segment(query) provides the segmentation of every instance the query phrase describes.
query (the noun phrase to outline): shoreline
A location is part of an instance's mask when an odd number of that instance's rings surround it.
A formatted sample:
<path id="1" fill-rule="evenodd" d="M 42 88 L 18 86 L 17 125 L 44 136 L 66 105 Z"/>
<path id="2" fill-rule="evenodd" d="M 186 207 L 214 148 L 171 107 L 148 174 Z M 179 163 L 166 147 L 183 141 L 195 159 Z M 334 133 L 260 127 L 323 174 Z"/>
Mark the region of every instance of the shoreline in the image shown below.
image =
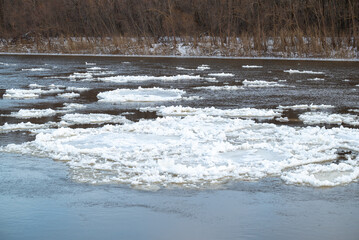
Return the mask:
<path id="1" fill-rule="evenodd" d="M 96 54 L 62 53 L 37 53 L 15 52 L 0 52 L 0 56 L 49 56 L 72 57 L 100 57 L 123 58 L 166 58 L 197 59 L 195 58 L 202 59 L 221 59 L 225 60 L 228 59 L 237 60 L 235 59 L 242 60 L 266 60 L 289 61 L 316 61 L 337 62 L 359 62 L 359 58 L 305 58 L 297 57 L 299 58 L 291 57 L 247 57 L 225 56 L 208 56 L 200 55 L 196 56 L 190 55 L 136 55 L 111 54 Z"/>

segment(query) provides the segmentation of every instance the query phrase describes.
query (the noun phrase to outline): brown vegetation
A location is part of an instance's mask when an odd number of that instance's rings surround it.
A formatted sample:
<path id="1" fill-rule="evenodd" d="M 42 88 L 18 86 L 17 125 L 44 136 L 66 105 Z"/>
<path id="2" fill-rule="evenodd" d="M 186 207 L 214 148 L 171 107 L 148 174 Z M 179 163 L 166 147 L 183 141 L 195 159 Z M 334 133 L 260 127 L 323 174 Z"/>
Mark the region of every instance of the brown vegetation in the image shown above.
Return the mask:
<path id="1" fill-rule="evenodd" d="M 282 54 L 304 56 L 330 56 L 331 52 L 342 52 L 346 49 L 353 49 L 358 48 L 359 34 L 359 1 L 355 0 L 214 0 L 52 0 L 0 0 L 0 37 L 6 41 L 6 48 L 11 49 L 10 45 L 35 44 L 38 51 L 61 51 L 74 51 L 82 49 L 92 52 L 107 41 L 114 47 L 113 53 L 122 53 L 122 48 L 129 44 L 131 48 L 138 46 L 142 48 L 142 53 L 146 54 L 144 47 L 150 48 L 155 43 L 166 43 L 173 49 L 179 41 L 194 48 L 198 46 L 210 49 L 204 51 L 216 49 L 227 55 L 252 55 L 253 50 L 258 55 L 264 55 L 270 52 L 278 52 Z M 65 41 L 70 45 L 61 50 L 58 42 L 54 45 L 51 41 L 55 38 L 59 41 Z M 135 46 L 127 40 L 131 38 L 137 38 Z M 78 37 L 76 41 L 72 41 L 73 37 Z M 111 40 L 106 39 L 111 36 Z"/>

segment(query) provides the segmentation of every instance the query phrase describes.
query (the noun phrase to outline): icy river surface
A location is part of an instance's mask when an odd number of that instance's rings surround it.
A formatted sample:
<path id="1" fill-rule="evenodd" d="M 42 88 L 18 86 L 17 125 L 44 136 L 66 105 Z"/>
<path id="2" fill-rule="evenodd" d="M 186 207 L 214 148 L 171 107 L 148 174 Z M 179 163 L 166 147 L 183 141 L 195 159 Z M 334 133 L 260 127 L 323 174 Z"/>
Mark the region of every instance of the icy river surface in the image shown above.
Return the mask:
<path id="1" fill-rule="evenodd" d="M 358 233 L 359 123 L 359 62 L 189 58 L 91 57 L 47 56 L 0 56 L 0 214 L 0 239 L 242 239 L 356 239 Z"/>

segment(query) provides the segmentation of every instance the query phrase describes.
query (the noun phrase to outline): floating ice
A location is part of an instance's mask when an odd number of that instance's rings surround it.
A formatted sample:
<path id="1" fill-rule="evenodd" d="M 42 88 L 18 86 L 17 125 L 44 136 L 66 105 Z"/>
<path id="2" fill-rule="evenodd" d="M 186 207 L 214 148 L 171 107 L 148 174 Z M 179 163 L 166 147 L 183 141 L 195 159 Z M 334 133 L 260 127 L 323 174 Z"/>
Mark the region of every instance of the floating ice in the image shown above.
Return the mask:
<path id="1" fill-rule="evenodd" d="M 285 70 L 283 71 L 291 74 L 297 74 L 295 73 L 302 74 L 324 74 L 324 72 L 318 72 L 310 71 L 302 70 L 304 71 L 296 70 L 288 69 L 290 70 Z"/>
<path id="2" fill-rule="evenodd" d="M 72 93 L 67 93 L 59 94 L 56 96 L 63 98 L 76 98 L 80 96 L 80 95 L 79 93 L 71 92 Z"/>
<path id="3" fill-rule="evenodd" d="M 359 113 L 359 109 L 350 109 L 347 111 Z"/>
<path id="4" fill-rule="evenodd" d="M 31 99 L 38 98 L 42 92 L 42 90 L 40 89 L 7 89 L 4 95 L 3 94 L 3 98 L 12 99 Z"/>
<path id="5" fill-rule="evenodd" d="M 158 115 L 165 116 L 181 116 L 198 115 L 217 116 L 226 117 L 249 118 L 272 118 L 280 116 L 282 114 L 274 110 L 249 108 L 233 109 L 229 109 L 225 110 L 219 109 L 213 107 L 207 108 L 197 108 L 178 106 L 170 106 L 168 107 L 163 106 L 159 107 L 149 107 L 139 109 L 142 111 L 156 111 Z"/>
<path id="6" fill-rule="evenodd" d="M 359 130 L 342 127 L 329 129 L 316 127 L 308 127 L 302 128 L 262 123 L 255 123 L 254 121 L 210 116 L 200 113 L 198 115 L 179 117 L 165 117 L 154 120 L 143 120 L 122 125 L 107 125 L 101 128 L 81 129 L 60 128 L 38 133 L 34 141 L 17 145 L 11 144 L 0 148 L 1 151 L 35 155 L 68 162 L 71 172 L 70 176 L 76 181 L 91 183 L 121 183 L 150 188 L 157 186 L 179 185 L 183 187 L 197 188 L 210 184 L 220 184 L 235 180 L 255 180 L 270 176 L 281 177 L 286 183 L 307 184 L 314 186 L 334 186 L 349 183 L 358 179 L 359 164 L 357 158 L 349 159 L 344 164 L 325 164 L 337 158 L 336 149 L 343 148 L 355 152 L 359 151 L 358 145 L 359 139 Z"/>
<path id="7" fill-rule="evenodd" d="M 331 114 L 323 112 L 307 112 L 305 113 L 300 115 L 299 118 L 302 121 L 306 124 L 314 125 L 317 124 L 338 124 L 336 125 L 346 124 L 350 125 L 357 126 L 359 125 L 359 116 L 348 114 Z"/>
<path id="8" fill-rule="evenodd" d="M 242 65 L 242 68 L 263 68 L 263 66 L 253 65 Z"/>
<path id="9" fill-rule="evenodd" d="M 275 120 L 281 122 L 289 122 L 289 121 L 288 117 L 278 117 L 280 118 L 276 118 Z"/>
<path id="10" fill-rule="evenodd" d="M 211 73 L 207 74 L 210 76 L 221 77 L 231 77 L 236 76 L 232 73 L 227 73 L 221 72 L 223 73 Z"/>
<path id="11" fill-rule="evenodd" d="M 49 71 L 52 69 L 40 68 L 31 68 L 27 69 L 22 69 L 22 71 Z"/>
<path id="12" fill-rule="evenodd" d="M 308 105 L 305 104 L 301 105 L 285 106 L 278 106 L 279 109 L 291 109 L 295 110 L 302 109 L 310 109 L 310 110 L 325 109 L 334 108 L 334 106 L 330 105 L 323 105 L 325 104 L 317 105 L 312 104 Z"/>
<path id="13" fill-rule="evenodd" d="M 83 114 L 75 113 L 73 114 L 67 114 L 63 116 L 62 117 L 62 124 L 93 124 L 114 123 L 121 123 L 130 122 L 123 116 L 118 116 L 107 114 L 93 113 L 87 114 Z"/>
<path id="14" fill-rule="evenodd" d="M 359 178 L 359 171 L 358 162 L 350 160 L 345 163 L 341 163 L 337 164 L 333 163 L 328 165 L 312 164 L 301 166 L 292 171 L 287 172 L 281 177 L 285 182 L 293 184 L 297 184 L 308 185 L 318 187 L 330 187 L 339 185 L 347 183 Z"/>
<path id="15" fill-rule="evenodd" d="M 152 88 L 143 88 L 139 87 L 138 89 L 120 89 L 99 93 L 97 96 L 100 102 L 109 102 L 113 103 L 130 102 L 144 102 L 167 101 L 173 101 L 181 99 L 182 95 L 186 93 L 185 91 L 177 89 L 170 89 L 156 88 L 158 87 Z"/>
<path id="16" fill-rule="evenodd" d="M 89 80 L 93 79 L 93 74 L 88 72 L 82 73 L 74 72 L 76 73 L 71 74 L 68 78 L 71 80 L 75 81 L 76 80 L 80 80 L 78 79 L 85 80 L 83 79 Z"/>
<path id="17" fill-rule="evenodd" d="M 311 78 L 306 80 L 310 81 L 323 81 L 326 79 L 322 78 Z"/>
<path id="18" fill-rule="evenodd" d="M 227 90 L 228 91 L 238 90 L 245 89 L 241 86 L 204 86 L 200 87 L 194 87 L 194 89 L 201 89 L 217 91 Z"/>
<path id="19" fill-rule="evenodd" d="M 198 66 L 196 70 L 199 71 L 209 70 L 210 69 L 209 65 L 203 64 L 199 66 Z"/>
<path id="20" fill-rule="evenodd" d="M 48 117 L 56 115 L 58 113 L 54 110 L 49 108 L 47 109 L 21 109 L 17 112 L 13 112 L 9 115 L 16 118 L 24 119 L 31 118 L 37 118 Z"/>
<path id="21" fill-rule="evenodd" d="M 138 81 L 167 81 L 186 80 L 190 80 L 201 79 L 200 75 L 185 75 L 165 76 L 161 76 L 155 77 L 157 76 L 139 75 L 135 76 L 129 75 L 122 75 L 124 76 L 119 75 L 119 76 L 106 77 L 98 78 L 98 80 L 106 82 L 125 83 L 125 82 Z"/>
<path id="22" fill-rule="evenodd" d="M 85 65 L 92 65 L 90 66 L 96 65 L 96 63 L 86 62 L 85 61 Z"/>
<path id="23" fill-rule="evenodd" d="M 44 88 L 47 86 L 36 84 L 29 84 L 29 86 L 27 87 L 32 88 Z"/>
<path id="24" fill-rule="evenodd" d="M 69 91 L 80 92 L 89 91 L 90 89 L 91 88 L 76 87 L 67 87 L 66 90 Z"/>
<path id="25" fill-rule="evenodd" d="M 79 109 L 85 109 L 86 107 L 86 105 L 75 103 L 64 103 L 64 107 L 62 109 L 66 111 L 66 110 L 69 111 L 73 111 Z"/>
<path id="26" fill-rule="evenodd" d="M 245 80 L 242 82 L 245 87 L 283 87 L 286 85 L 280 84 L 277 82 L 270 82 L 262 80 L 255 80 L 253 81 Z"/>
<path id="27" fill-rule="evenodd" d="M 43 124 L 36 124 L 29 122 L 26 123 L 22 122 L 20 123 L 14 124 L 10 124 L 6 123 L 2 126 L 0 126 L 0 133 L 2 132 L 6 132 L 25 131 L 29 131 L 39 129 L 47 129 L 51 127 L 57 127 L 58 125 L 58 124 L 54 122 L 50 122 Z"/>

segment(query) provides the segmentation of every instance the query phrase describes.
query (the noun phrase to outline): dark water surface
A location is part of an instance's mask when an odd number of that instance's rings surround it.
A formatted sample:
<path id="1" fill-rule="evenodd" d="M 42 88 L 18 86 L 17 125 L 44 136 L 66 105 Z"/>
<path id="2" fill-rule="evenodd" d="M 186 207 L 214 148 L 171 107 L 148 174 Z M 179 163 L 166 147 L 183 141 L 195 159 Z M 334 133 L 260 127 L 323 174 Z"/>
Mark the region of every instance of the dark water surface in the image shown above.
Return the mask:
<path id="1" fill-rule="evenodd" d="M 96 185 L 73 181 L 65 163 L 46 158 L 0 152 L 0 239 L 202 239 L 340 239 L 357 240 L 359 235 L 359 186 L 357 180 L 346 185 L 329 188 L 318 188 L 285 184 L 278 178 L 270 177 L 257 181 L 230 181 L 223 185 L 208 189 L 162 188 L 156 191 L 140 190 L 127 185 L 115 184 Z M 359 62 L 260 60 L 157 58 L 68 57 L 50 56 L 0 56 L 0 125 L 23 122 L 42 123 L 60 121 L 59 115 L 44 118 L 18 119 L 7 115 L 22 109 L 57 109 L 71 102 L 86 104 L 86 109 L 78 109 L 78 113 L 98 113 L 119 114 L 127 112 L 126 118 L 133 121 L 156 118 L 156 112 L 139 112 L 138 107 L 159 105 L 151 103 L 98 104 L 97 93 L 120 88 L 156 87 L 186 90 L 186 97 L 201 96 L 198 100 L 186 100 L 162 102 L 164 106 L 178 105 L 202 108 L 213 106 L 220 109 L 251 108 L 274 109 L 280 106 L 289 106 L 302 104 L 333 105 L 326 112 L 342 114 L 358 114 L 348 110 L 359 108 Z M 35 99 L 12 99 L 2 98 L 7 89 L 30 89 L 29 84 L 46 85 L 54 84 L 66 87 L 89 87 L 90 91 L 80 92 L 80 97 L 75 99 L 61 99 L 54 93 L 45 94 Z M 154 76 L 174 76 L 179 74 L 200 75 L 203 79 L 195 80 L 161 81 L 155 80 L 120 83 L 98 81 L 98 77 L 143 75 Z M 216 86 L 242 86 L 245 79 L 250 81 L 261 80 L 285 84 L 285 87 L 263 87 L 247 88 L 243 91 L 213 91 L 195 87 Z M 35 136 L 28 131 L 0 132 L 0 145 L 17 144 L 34 140 Z M 272 119 L 261 121 L 300 127 L 305 125 L 297 119 L 302 110 L 288 110 L 283 113 L 290 121 L 284 123 L 276 122 Z M 91 80 L 83 81 L 80 77 L 71 82 L 69 76 L 75 73 L 87 73 L 91 67 L 101 68 Z M 217 82 L 206 79 L 209 73 L 233 73 L 233 77 L 216 77 Z M 176 68 L 194 69 L 203 64 L 211 67 L 202 71 L 182 70 Z M 323 72 L 319 74 L 283 72 L 290 69 L 304 71 Z M 243 68 L 242 65 L 259 65 L 263 68 Z M 72 128 L 88 128 L 94 125 L 77 125 Z M 318 124 L 330 128 L 338 125 Z M 29 71 L 36 68 L 47 69 L 39 71 Z M 348 126 L 355 129 L 359 126 Z M 316 78 L 325 80 L 310 80 Z"/>

